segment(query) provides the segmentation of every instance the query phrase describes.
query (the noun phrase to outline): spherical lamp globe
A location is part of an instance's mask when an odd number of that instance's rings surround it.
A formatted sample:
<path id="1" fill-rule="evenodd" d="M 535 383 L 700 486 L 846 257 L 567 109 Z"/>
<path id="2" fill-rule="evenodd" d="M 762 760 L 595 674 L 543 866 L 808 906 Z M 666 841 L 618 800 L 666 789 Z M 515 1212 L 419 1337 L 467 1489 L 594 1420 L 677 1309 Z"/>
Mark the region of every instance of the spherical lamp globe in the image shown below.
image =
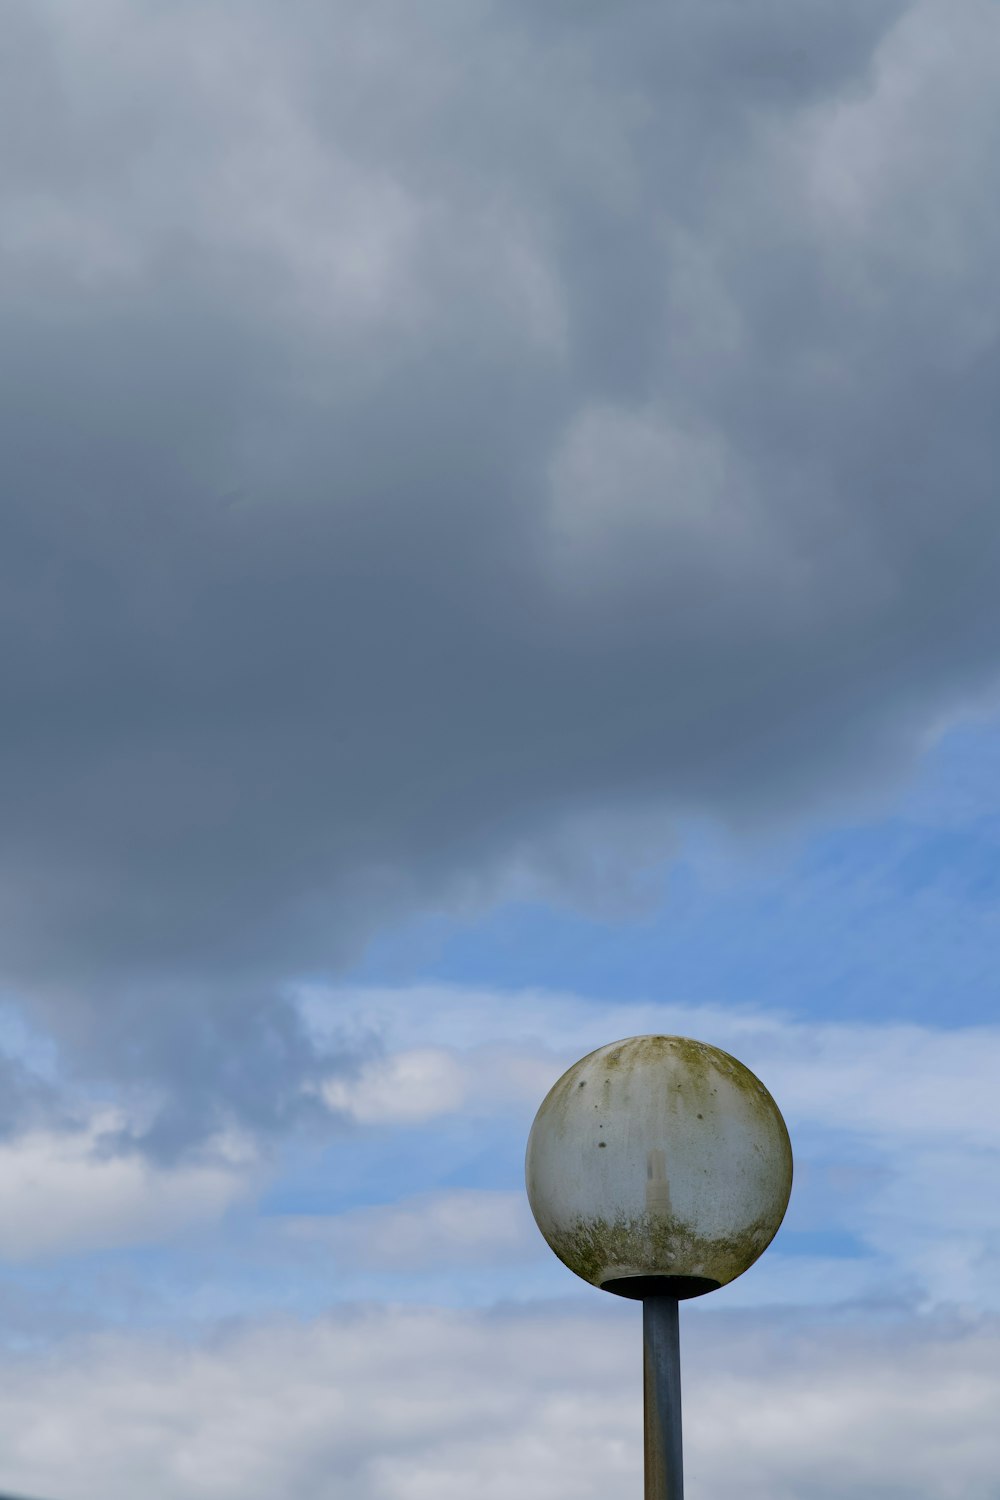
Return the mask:
<path id="1" fill-rule="evenodd" d="M 660 1294 L 677 1298 L 696 1296 L 732 1282 L 758 1258 L 778 1231 L 790 1196 L 793 1157 L 784 1120 L 766 1087 L 741 1062 L 715 1046 L 677 1036 L 647 1035 L 607 1044 L 577 1062 L 553 1086 L 537 1113 L 527 1146 L 526 1176 L 529 1201 L 540 1230 L 554 1252 L 574 1273 L 603 1290 L 638 1298 Z"/>

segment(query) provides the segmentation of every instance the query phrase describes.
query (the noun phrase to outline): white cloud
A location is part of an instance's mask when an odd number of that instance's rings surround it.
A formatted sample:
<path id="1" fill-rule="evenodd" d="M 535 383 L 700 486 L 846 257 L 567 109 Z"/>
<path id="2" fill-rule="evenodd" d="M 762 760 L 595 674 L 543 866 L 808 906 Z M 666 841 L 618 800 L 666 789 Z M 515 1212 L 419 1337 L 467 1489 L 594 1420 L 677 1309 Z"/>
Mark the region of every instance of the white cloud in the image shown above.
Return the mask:
<path id="1" fill-rule="evenodd" d="M 214 1141 L 212 1154 L 177 1167 L 157 1167 L 141 1155 L 102 1149 L 102 1137 L 122 1127 L 123 1120 L 111 1111 L 94 1117 L 85 1129 L 77 1131 L 36 1131 L 0 1142 L 0 1257 L 13 1261 L 127 1245 L 154 1243 L 186 1227 L 218 1221 L 230 1206 L 249 1195 L 257 1183 L 257 1162 L 246 1144 L 235 1139 Z"/>
<path id="2" fill-rule="evenodd" d="M 370 1060 L 354 1077 L 329 1079 L 321 1089 L 327 1104 L 361 1125 L 416 1123 L 461 1112 L 478 1113 L 497 1111 L 513 1102 L 538 1098 L 551 1083 L 551 1067 L 545 1061 L 508 1046 L 483 1046 L 459 1053 L 448 1047 L 405 1048 Z"/>
<path id="3" fill-rule="evenodd" d="M 288 1217 L 283 1226 L 294 1238 L 321 1244 L 331 1252 L 336 1268 L 418 1272 L 448 1270 L 468 1264 L 495 1264 L 539 1256 L 545 1252 L 523 1193 L 470 1190 L 420 1194 L 393 1204 L 360 1208 L 341 1215 Z"/>
<path id="4" fill-rule="evenodd" d="M 105 1338 L 65 1348 L 59 1360 L 29 1355 L 4 1364 L 0 1422 L 6 1483 L 16 1489 L 77 1500 L 99 1494 L 110 1500 L 254 1500 L 298 1493 L 322 1500 L 510 1500 L 592 1500 L 641 1488 L 640 1328 L 637 1308 L 605 1302 L 587 1312 L 535 1311 L 486 1315 L 425 1310 L 354 1310 L 313 1322 L 243 1328 L 195 1346 L 140 1337 Z M 797 1328 L 684 1314 L 686 1462 L 692 1491 L 707 1500 L 739 1493 L 755 1500 L 837 1500 L 844 1494 L 904 1494 L 913 1500 L 993 1500 L 1000 1463 L 1000 1329 L 996 1324 Z"/>
<path id="5" fill-rule="evenodd" d="M 360 1100 L 366 1121 L 406 1108 L 413 1088 L 413 1110 L 424 1118 L 452 1111 L 464 1096 L 505 1109 L 513 1099 L 538 1098 L 581 1053 L 623 1036 L 658 1031 L 691 1035 L 729 1050 L 760 1074 L 786 1114 L 802 1123 L 855 1132 L 882 1141 L 951 1142 L 1000 1148 L 1000 1120 L 994 1107 L 995 1081 L 1000 1074 L 1000 1026 L 949 1028 L 908 1024 L 807 1022 L 759 1011 L 653 1003 L 604 1003 L 536 990 L 502 992 L 427 985 L 400 989 L 310 990 L 301 995 L 305 1013 L 317 1031 L 362 1021 L 384 1041 L 387 1051 L 355 1085 L 345 1085 L 336 1099 Z M 428 1044 L 420 1050 L 410 1046 L 418 1036 Z"/>
<path id="6" fill-rule="evenodd" d="M 459 1061 L 445 1050 L 425 1048 L 395 1053 L 367 1064 L 355 1078 L 333 1078 L 323 1085 L 323 1095 L 330 1108 L 343 1112 L 359 1124 L 392 1124 L 418 1121 L 459 1110 L 465 1102 L 467 1091 L 466 1074 Z"/>
<path id="7" fill-rule="evenodd" d="M 750 1364 L 761 1352 L 749 1342 L 737 1353 L 736 1368 L 726 1364 L 721 1340 L 698 1373 L 706 1380 L 703 1404 L 694 1390 L 688 1406 L 692 1480 L 706 1496 L 723 1495 L 740 1474 L 740 1492 L 764 1500 L 809 1496 L 811 1500 L 832 1500 L 845 1494 L 927 1496 L 984 1500 L 995 1494 L 1000 1438 L 996 1425 L 998 1330 L 994 1323 L 975 1329 L 954 1326 L 832 1330 L 771 1339 L 769 1367 L 759 1386 L 749 1384 Z M 725 1442 L 718 1442 L 724 1422 Z"/>

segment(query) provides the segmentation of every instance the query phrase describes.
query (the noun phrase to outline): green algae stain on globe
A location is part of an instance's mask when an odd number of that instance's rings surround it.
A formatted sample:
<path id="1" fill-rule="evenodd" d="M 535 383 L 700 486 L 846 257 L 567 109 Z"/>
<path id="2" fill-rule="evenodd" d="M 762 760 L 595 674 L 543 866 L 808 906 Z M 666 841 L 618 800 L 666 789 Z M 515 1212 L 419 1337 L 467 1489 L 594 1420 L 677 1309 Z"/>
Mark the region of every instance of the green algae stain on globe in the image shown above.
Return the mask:
<path id="1" fill-rule="evenodd" d="M 711 1045 L 681 1037 L 652 1035 L 611 1043 L 576 1062 L 553 1086 L 537 1113 L 528 1142 L 525 1172 L 529 1201 L 539 1229 L 559 1259 L 584 1280 L 620 1295 L 641 1297 L 657 1291 L 680 1297 L 697 1295 L 733 1281 L 759 1257 L 778 1231 L 791 1193 L 792 1156 L 788 1133 L 776 1104 L 762 1082 L 734 1057 Z"/>

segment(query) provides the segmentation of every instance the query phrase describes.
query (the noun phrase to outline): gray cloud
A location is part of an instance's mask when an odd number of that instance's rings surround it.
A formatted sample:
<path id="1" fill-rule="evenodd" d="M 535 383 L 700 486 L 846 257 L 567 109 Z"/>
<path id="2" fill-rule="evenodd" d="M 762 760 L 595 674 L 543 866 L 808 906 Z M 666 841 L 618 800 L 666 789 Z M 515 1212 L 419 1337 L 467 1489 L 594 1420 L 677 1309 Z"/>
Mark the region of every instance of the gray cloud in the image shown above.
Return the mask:
<path id="1" fill-rule="evenodd" d="M 552 845 L 592 820 L 705 811 L 731 820 L 768 816 L 902 762 L 930 727 L 996 682 L 997 434 L 1000 213 L 983 190 L 995 160 L 1000 52 L 986 4 L 812 3 L 567 5 L 251 4 L 88 6 L 85 19 L 37 2 L 13 7 L 4 97 L 2 384 L 0 926 L 7 977 L 81 1057 L 146 1054 L 151 1073 L 190 1083 L 182 1105 L 199 1119 L 199 1075 L 278 1120 L 289 1088 L 319 1066 L 278 1000 L 239 1006 L 234 998 L 349 959 L 375 927 L 422 902 L 493 890 L 512 860 L 552 870 Z M 191 993 L 146 1034 L 164 978 Z M 194 1014 L 219 1045 L 184 1051 Z M 224 1061 L 236 1040 L 247 1066 L 230 1088 Z"/>
<path id="2" fill-rule="evenodd" d="M 40 1121 L 50 1119 L 59 1107 L 57 1090 L 18 1058 L 0 1052 L 0 1141 Z"/>

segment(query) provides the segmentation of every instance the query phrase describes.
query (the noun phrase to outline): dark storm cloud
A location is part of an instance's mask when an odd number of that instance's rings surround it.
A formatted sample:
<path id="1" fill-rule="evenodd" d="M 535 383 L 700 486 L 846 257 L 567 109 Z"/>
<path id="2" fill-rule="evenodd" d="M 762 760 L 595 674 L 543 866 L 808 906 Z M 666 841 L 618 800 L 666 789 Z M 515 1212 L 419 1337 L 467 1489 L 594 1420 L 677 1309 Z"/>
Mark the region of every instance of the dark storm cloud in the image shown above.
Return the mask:
<path id="1" fill-rule="evenodd" d="M 216 1079 L 238 1112 L 281 1120 L 285 1091 L 320 1065 L 279 1000 L 239 1007 L 232 996 L 349 958 L 378 924 L 419 903 L 492 888 L 511 859 L 528 865 L 582 819 L 697 809 L 731 819 L 766 815 L 906 756 L 931 725 L 995 681 L 1000 629 L 997 595 L 1000 213 L 986 188 L 997 156 L 999 52 L 988 6 L 785 0 L 700 4 L 110 4 L 73 12 L 37 1 L 12 9 L 6 70 L 0 433 L 1 932 L 6 975 L 77 1048 L 111 1057 L 110 1030 L 141 1038 L 164 976 L 202 999 L 160 1009 L 178 1030 L 145 1054 L 148 1073 Z M 200 1010 L 213 1017 L 191 1069 L 180 1040 Z M 246 1051 L 246 1074 L 225 1079 L 234 1037 Z"/>

